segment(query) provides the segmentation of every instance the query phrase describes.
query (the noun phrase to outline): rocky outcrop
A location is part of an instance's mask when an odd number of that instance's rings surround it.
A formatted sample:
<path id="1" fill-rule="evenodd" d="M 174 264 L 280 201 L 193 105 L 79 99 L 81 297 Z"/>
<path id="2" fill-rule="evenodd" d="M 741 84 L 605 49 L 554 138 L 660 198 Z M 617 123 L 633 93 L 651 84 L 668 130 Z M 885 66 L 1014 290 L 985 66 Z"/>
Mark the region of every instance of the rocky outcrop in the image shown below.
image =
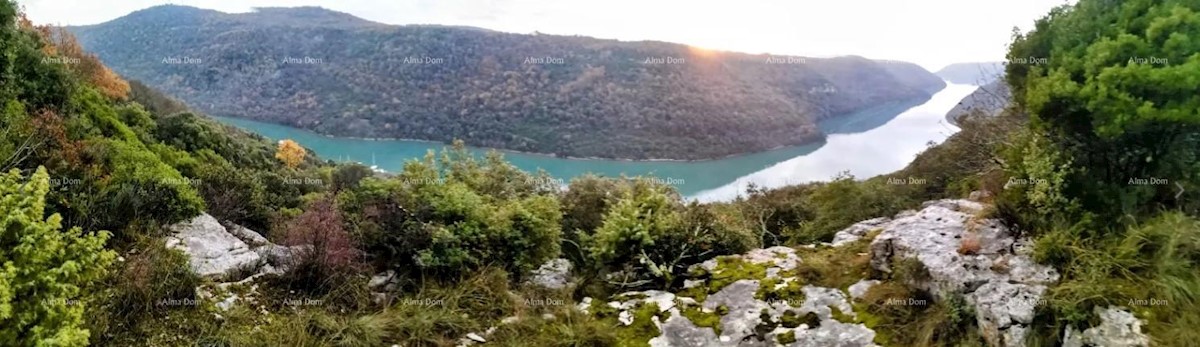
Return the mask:
<path id="1" fill-rule="evenodd" d="M 940 200 L 925 203 L 921 210 L 903 212 L 888 222 L 871 224 L 882 231 L 870 244 L 872 268 L 885 273 L 895 272 L 895 261 L 914 258 L 928 273 L 927 278 L 909 279 L 915 282 L 909 284 L 928 291 L 938 297 L 963 296 L 975 309 L 982 335 L 993 346 L 1020 346 L 1033 319 L 1035 306 L 1040 302 L 1047 285 L 1057 281 L 1059 276 L 1053 268 L 1034 263 L 1029 255 L 1030 247 L 1024 240 L 1020 240 L 1006 227 L 996 220 L 976 217 L 985 207 L 977 202 L 965 200 Z M 861 228 L 852 227 L 838 233 L 840 238 L 849 238 Z M 972 246 L 967 248 L 963 243 L 969 239 Z"/>
<path id="2" fill-rule="evenodd" d="M 282 246 L 270 242 L 259 233 L 244 227 L 231 224 L 227 227 L 208 214 L 202 214 L 190 220 L 166 227 L 172 232 L 165 241 L 167 247 L 182 250 L 188 257 L 192 271 L 205 278 L 240 280 L 244 278 L 229 278 L 243 274 L 281 273 L 290 265 L 298 254 L 307 250 L 309 246 Z"/>
<path id="3" fill-rule="evenodd" d="M 705 272 L 713 276 L 723 276 L 740 270 L 726 267 L 756 268 L 755 275 L 762 277 L 734 280 L 716 290 L 708 280 L 689 280 L 685 287 L 715 290 L 699 301 L 682 293 L 677 294 L 659 291 L 628 292 L 616 296 L 625 300 L 609 302 L 608 306 L 618 310 L 618 321 L 625 325 L 633 324 L 633 311 L 644 305 L 653 303 L 666 319 L 653 318 L 661 334 L 648 341 L 653 346 L 874 346 L 875 332 L 862 324 L 840 321 L 847 319 L 853 320 L 856 315 L 843 289 L 809 285 L 799 286 L 793 270 L 804 261 L 794 248 L 773 247 L 753 250 L 744 254 L 720 257 L 697 265 L 691 272 Z M 765 281 L 770 281 L 776 290 L 792 286 L 802 293 L 795 296 L 803 299 L 766 299 L 761 295 Z M 685 315 L 684 311 L 712 317 L 707 323 L 711 326 L 700 326 Z M 808 317 L 809 321 L 797 323 L 798 317 Z"/>
<path id="4" fill-rule="evenodd" d="M 251 250 L 247 244 L 232 234 L 214 218 L 207 214 L 203 214 L 188 221 L 168 226 L 173 233 L 166 239 L 166 247 L 180 249 L 188 256 L 192 271 L 203 277 L 220 277 L 229 276 L 246 269 L 255 269 L 262 265 L 262 259 L 259 254 Z"/>
<path id="5" fill-rule="evenodd" d="M 884 225 L 891 221 L 891 218 L 885 217 L 880 217 L 856 223 L 837 233 L 830 245 L 838 247 L 848 244 L 861 239 L 872 231 L 878 230 Z"/>
<path id="6" fill-rule="evenodd" d="M 1141 347 L 1150 345 L 1150 338 L 1141 331 L 1142 322 L 1131 313 L 1121 308 L 1115 307 L 1101 308 L 1097 306 L 1094 310 L 1101 321 L 1099 325 L 1087 329 L 1080 333 L 1069 326 L 1065 332 L 1063 338 L 1063 347 L 1101 346 L 1106 347 Z"/>

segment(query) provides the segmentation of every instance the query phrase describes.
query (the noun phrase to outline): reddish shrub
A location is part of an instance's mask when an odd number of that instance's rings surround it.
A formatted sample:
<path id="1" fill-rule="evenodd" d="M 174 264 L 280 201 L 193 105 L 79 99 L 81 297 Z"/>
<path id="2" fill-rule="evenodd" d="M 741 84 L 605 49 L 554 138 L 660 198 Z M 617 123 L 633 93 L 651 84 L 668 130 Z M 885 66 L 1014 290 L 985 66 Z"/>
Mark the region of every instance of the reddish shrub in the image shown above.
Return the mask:
<path id="1" fill-rule="evenodd" d="M 359 269 L 361 252 L 354 245 L 348 233 L 344 230 L 341 213 L 331 198 L 326 197 L 314 202 L 300 215 L 285 223 L 284 228 L 283 244 L 291 246 L 310 246 L 308 250 L 296 256 L 292 261 L 288 276 L 295 282 L 303 283 L 305 287 L 324 286 L 340 276 L 352 273 Z"/>

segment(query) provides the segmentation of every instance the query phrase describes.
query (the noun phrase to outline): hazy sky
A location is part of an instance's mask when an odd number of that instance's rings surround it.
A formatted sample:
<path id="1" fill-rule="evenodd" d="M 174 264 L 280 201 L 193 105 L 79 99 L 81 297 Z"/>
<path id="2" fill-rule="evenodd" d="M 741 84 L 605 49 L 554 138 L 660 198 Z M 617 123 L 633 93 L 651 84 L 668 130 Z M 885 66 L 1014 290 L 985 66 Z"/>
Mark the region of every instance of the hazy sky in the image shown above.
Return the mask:
<path id="1" fill-rule="evenodd" d="M 743 0 L 732 1 L 688 0 L 181 0 L 172 1 L 151 0 L 17 0 L 36 23 L 78 25 L 104 22 L 147 7 L 168 3 L 214 9 L 226 12 L 247 12 L 254 7 L 277 6 L 319 6 L 348 13 L 374 21 L 393 24 L 437 24 L 474 26 L 509 32 L 580 35 L 627 40 L 657 40 L 683 43 L 708 48 L 756 53 L 790 54 L 812 56 L 859 55 L 870 58 L 912 61 L 933 71 L 953 62 L 1002 61 L 1014 25 L 1028 30 L 1034 21 L 1065 0 Z"/>

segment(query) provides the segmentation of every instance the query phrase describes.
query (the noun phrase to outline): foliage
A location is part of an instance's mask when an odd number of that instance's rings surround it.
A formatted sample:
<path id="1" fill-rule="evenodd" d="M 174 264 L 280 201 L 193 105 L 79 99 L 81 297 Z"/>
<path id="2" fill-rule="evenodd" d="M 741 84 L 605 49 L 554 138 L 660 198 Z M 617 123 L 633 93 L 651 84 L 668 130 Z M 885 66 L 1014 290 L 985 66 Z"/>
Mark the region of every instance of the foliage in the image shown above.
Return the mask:
<path id="1" fill-rule="evenodd" d="M 206 112 L 269 121 L 313 130 L 325 134 L 366 138 L 408 138 L 446 142 L 459 138 L 477 146 L 578 157 L 708 159 L 815 141 L 821 137 L 816 121 L 848 114 L 879 104 L 925 98 L 944 85 L 940 78 L 909 63 L 873 61 L 859 57 L 806 58 L 802 69 L 793 64 L 764 64 L 764 55 L 700 51 L 684 45 L 656 42 L 624 42 L 573 36 L 513 34 L 446 26 L 388 26 L 321 9 L 278 9 L 261 13 L 225 14 L 178 6 L 160 6 L 100 25 L 72 28 L 84 44 L 105 58 L 118 72 L 178 96 Z M 182 69 L 147 58 L 164 51 L 197 60 L 195 68 Z M 683 64 L 643 64 L 649 56 L 682 59 Z M 562 59 L 561 63 L 525 64 L 530 57 Z M 302 41 L 310 57 L 296 55 L 295 47 Z M 338 37 L 313 43 L 311 37 Z M 301 59 L 299 65 L 280 58 Z"/>
<path id="2" fill-rule="evenodd" d="M 602 223 L 590 234 L 579 235 L 589 258 L 583 263 L 602 273 L 613 271 L 626 277 L 618 286 L 634 287 L 653 282 L 665 287 L 677 283 L 688 267 L 716 256 L 744 252 L 759 245 L 752 233 L 724 220 L 711 208 L 694 203 L 684 207 L 672 188 L 647 179 L 634 179 L 604 215 Z"/>
<path id="3" fill-rule="evenodd" d="M 1065 159 L 1055 163 L 1070 165 L 1062 184 L 1062 196 L 1079 204 L 1082 211 L 1091 213 L 1098 227 L 1129 215 L 1143 215 L 1164 208 L 1182 207 L 1194 213 L 1198 205 L 1173 198 L 1179 190 L 1174 184 L 1189 184 L 1197 179 L 1200 138 L 1200 96 L 1195 93 L 1200 85 L 1200 13 L 1200 5 L 1188 0 L 1150 1 L 1129 1 L 1083 0 L 1074 5 L 1058 8 L 1037 22 L 1034 31 L 1016 35 L 1009 52 L 1010 63 L 1007 68 L 1015 101 L 1034 117 L 1033 128 Z M 1139 184 L 1135 180 L 1165 179 L 1168 184 Z"/>
<path id="4" fill-rule="evenodd" d="M 200 278 L 192 272 L 186 256 L 179 251 L 166 248 L 162 243 L 155 240 L 140 240 L 132 251 L 128 253 L 120 267 L 111 273 L 105 281 L 106 287 L 97 303 L 99 308 L 90 310 L 89 314 L 92 318 L 88 320 L 88 328 L 97 333 L 92 336 L 92 342 L 105 340 L 105 336 L 122 333 L 123 328 L 127 329 L 141 324 L 145 320 L 161 319 L 174 309 L 195 309 L 196 297 L 196 288 L 200 283 Z"/>
<path id="5" fill-rule="evenodd" d="M 897 196 L 892 194 L 886 183 L 876 180 L 861 182 L 855 181 L 853 176 L 843 172 L 830 182 L 817 184 L 808 200 L 816 217 L 801 224 L 801 228 L 788 238 L 793 242 L 804 244 L 831 241 L 836 232 L 853 223 L 879 216 L 885 216 L 900 210 L 907 204 L 902 200 L 905 196 Z"/>
<path id="6" fill-rule="evenodd" d="M 984 346 L 985 343 L 979 332 L 974 311 L 962 297 L 953 296 L 935 299 L 927 293 L 912 289 L 896 282 L 884 282 L 870 288 L 861 302 L 855 304 L 856 312 L 862 322 L 877 333 L 876 342 L 885 345 L 921 346 Z"/>
<path id="7" fill-rule="evenodd" d="M 63 27 L 56 27 L 45 25 L 36 28 L 44 41 L 48 43 L 43 49 L 46 55 L 43 62 L 55 63 L 64 65 L 68 71 L 98 90 L 106 97 L 113 99 L 125 99 L 131 90 L 129 84 L 103 64 L 94 54 L 85 52 L 75 37 Z"/>
<path id="8" fill-rule="evenodd" d="M 275 157 L 284 163 L 288 167 L 294 169 L 301 163 L 306 153 L 305 149 L 293 140 L 287 139 L 279 141 L 277 150 Z"/>
<path id="9" fill-rule="evenodd" d="M 293 257 L 284 278 L 289 288 L 322 293 L 357 273 L 361 259 L 361 255 L 348 234 L 343 228 L 342 212 L 337 208 L 335 201 L 328 197 L 323 197 L 308 205 L 303 213 L 287 222 L 283 227 L 282 244 L 300 248 Z"/>
<path id="10" fill-rule="evenodd" d="M 87 214 L 99 225 L 108 228 L 117 228 L 131 221 L 147 221 L 146 225 L 160 225 L 173 223 L 198 215 L 203 209 L 203 200 L 198 196 L 188 180 L 181 175 L 173 168 L 159 160 L 157 156 L 136 144 L 106 139 L 90 143 L 89 150 L 91 154 L 104 160 L 105 165 L 110 171 L 102 178 L 96 178 L 103 186 L 95 195 L 101 197 L 102 205 Z"/>
<path id="11" fill-rule="evenodd" d="M 1062 272 L 1063 280 L 1047 292 L 1047 305 L 1040 306 L 1037 319 L 1045 329 L 1039 333 L 1049 335 L 1050 330 L 1060 331 L 1069 325 L 1079 328 L 1090 327 L 1094 307 L 1124 306 L 1149 323 L 1144 326 L 1157 344 L 1174 345 L 1181 341 L 1191 341 L 1200 337 L 1194 328 L 1198 321 L 1194 313 L 1200 306 L 1200 257 L 1200 226 L 1195 218 L 1175 212 L 1164 214 L 1120 232 L 1114 231 L 1087 233 L 1078 228 L 1058 228 L 1039 237 L 1035 249 L 1036 260 L 1054 265 Z"/>
<path id="12" fill-rule="evenodd" d="M 114 253 L 103 248 L 110 234 L 106 232 L 86 233 L 77 227 L 61 232 L 62 218 L 57 214 L 45 217 L 45 196 L 49 189 L 49 177 L 44 168 L 39 168 L 26 182 L 16 170 L 0 176 L 0 251 L 0 331 L 0 339 L 14 345 L 28 346 L 43 345 L 81 346 L 87 344 L 89 333 L 83 326 L 84 309 L 88 291 L 93 284 L 102 278 L 115 257 Z"/>
<path id="13" fill-rule="evenodd" d="M 392 178 L 365 178 L 353 190 L 340 192 L 339 198 L 347 215 L 354 216 L 347 223 L 369 253 L 375 256 L 376 261 L 400 272 L 416 275 L 427 274 L 443 278 L 455 278 L 492 263 L 508 270 L 517 278 L 559 254 L 561 216 L 557 200 L 546 186 L 499 158 L 498 154 L 481 161 L 467 153 L 462 145 L 446 151 L 438 161 L 431 152 L 424 160 L 408 162 L 400 174 Z"/>

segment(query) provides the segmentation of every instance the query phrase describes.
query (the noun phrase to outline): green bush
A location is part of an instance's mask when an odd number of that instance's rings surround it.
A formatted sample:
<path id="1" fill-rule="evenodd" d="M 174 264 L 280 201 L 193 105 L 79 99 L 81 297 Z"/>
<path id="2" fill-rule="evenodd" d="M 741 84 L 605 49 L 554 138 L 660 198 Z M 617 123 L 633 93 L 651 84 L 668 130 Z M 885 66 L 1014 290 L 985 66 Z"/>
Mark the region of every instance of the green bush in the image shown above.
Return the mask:
<path id="1" fill-rule="evenodd" d="M 757 236 L 746 228 L 738 228 L 736 223 L 729 223 L 710 207 L 694 203 L 686 206 L 682 205 L 678 196 L 672 188 L 646 179 L 633 179 L 631 185 L 604 215 L 603 222 L 593 233 L 580 235 L 589 258 L 584 264 L 593 271 L 623 273 L 627 278 L 622 283 L 611 283 L 625 287 L 635 287 L 654 282 L 661 287 L 677 284 L 688 267 L 720 255 L 740 253 L 760 245 Z"/>
<path id="2" fill-rule="evenodd" d="M 815 217 L 802 223 L 800 228 L 788 237 L 793 244 L 808 244 L 831 241 L 836 232 L 854 223 L 867 219 L 894 214 L 910 204 L 907 196 L 894 193 L 893 185 L 889 185 L 879 178 L 860 182 L 855 180 L 853 176 L 844 173 L 835 177 L 833 181 L 816 184 L 811 194 L 806 199 Z"/>
<path id="3" fill-rule="evenodd" d="M 61 232 L 62 218 L 56 214 L 45 217 L 45 196 L 49 188 L 49 177 L 44 168 L 39 168 L 26 182 L 16 170 L 0 176 L 0 222 L 0 264 L 5 264 L 0 271 L 0 341 L 16 346 L 39 346 L 43 345 L 82 346 L 87 344 L 89 333 L 84 327 L 84 312 L 92 285 L 103 277 L 115 257 L 114 253 L 103 248 L 109 236 L 108 232 L 86 233 L 77 227 Z"/>
<path id="4" fill-rule="evenodd" d="M 401 174 L 389 179 L 365 178 L 355 189 L 338 194 L 352 232 L 366 249 L 376 257 L 375 261 L 403 273 L 432 275 L 441 278 L 456 278 L 488 265 L 505 268 L 516 278 L 559 255 L 561 214 L 557 199 L 534 179 L 497 158 L 479 162 L 460 145 L 445 152 L 438 161 L 431 152 L 424 160 L 407 162 Z"/>
<path id="5" fill-rule="evenodd" d="M 1057 162 L 1070 165 L 1062 185 L 1062 196 L 1078 203 L 1083 211 L 1094 213 L 1096 227 L 1115 222 L 1129 215 L 1137 216 L 1152 214 L 1161 208 L 1184 207 L 1194 214 L 1200 204 L 1174 199 L 1178 187 L 1130 184 L 1131 179 L 1166 179 L 1172 183 L 1192 184 L 1199 177 L 1200 138 L 1194 135 L 1200 131 L 1200 96 L 1195 92 L 1200 86 L 1200 42 L 1194 39 L 1200 32 L 1200 6 L 1191 0 L 1135 1 L 1082 0 L 1071 6 L 1059 7 L 1037 22 L 1034 31 L 1015 37 L 1008 55 L 1012 62 L 1006 67 L 1015 100 L 1034 118 L 1033 125 L 1065 160 Z M 1036 62 L 1021 62 L 1032 57 L 1040 60 Z"/>
<path id="6" fill-rule="evenodd" d="M 115 229 L 137 220 L 147 225 L 163 225 L 178 222 L 198 215 L 204 208 L 203 201 L 188 181 L 173 168 L 165 164 L 154 154 L 140 145 L 111 140 L 99 140 L 90 144 L 95 155 L 103 158 L 106 165 L 110 170 L 103 178 L 97 177 L 101 185 L 98 195 L 103 197 L 101 206 L 88 214 L 98 225 Z"/>

